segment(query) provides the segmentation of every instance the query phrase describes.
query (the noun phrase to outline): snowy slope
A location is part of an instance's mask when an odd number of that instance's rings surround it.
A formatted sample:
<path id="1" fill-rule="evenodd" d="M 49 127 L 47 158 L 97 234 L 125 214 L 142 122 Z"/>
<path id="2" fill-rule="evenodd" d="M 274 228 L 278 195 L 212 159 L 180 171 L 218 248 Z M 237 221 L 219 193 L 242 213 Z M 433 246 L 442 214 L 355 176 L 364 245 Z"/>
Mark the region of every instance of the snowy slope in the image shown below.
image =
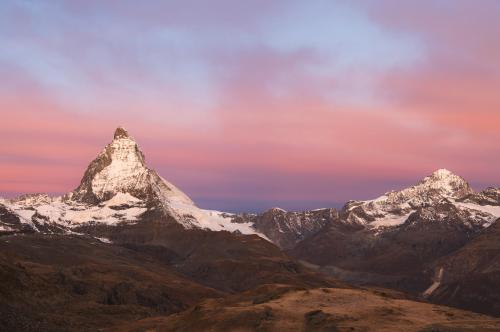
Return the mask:
<path id="1" fill-rule="evenodd" d="M 108 225 L 116 225 L 122 222 L 133 222 L 138 220 L 141 214 L 147 210 L 144 202 L 126 193 L 118 193 L 117 195 L 99 205 L 90 205 L 73 201 L 63 200 L 61 197 L 51 198 L 47 200 L 34 200 L 30 197 L 26 199 L 11 200 L 7 206 L 18 215 L 27 223 L 36 225 L 45 224 L 54 224 L 71 228 L 87 224 L 101 223 Z"/>

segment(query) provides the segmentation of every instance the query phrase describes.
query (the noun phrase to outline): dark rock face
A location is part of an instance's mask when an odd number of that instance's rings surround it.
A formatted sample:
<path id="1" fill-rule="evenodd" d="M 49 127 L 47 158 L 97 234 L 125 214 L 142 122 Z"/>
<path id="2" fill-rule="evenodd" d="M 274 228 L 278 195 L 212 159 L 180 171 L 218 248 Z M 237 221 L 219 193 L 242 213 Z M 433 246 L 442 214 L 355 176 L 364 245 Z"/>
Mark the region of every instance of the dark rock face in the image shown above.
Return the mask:
<path id="1" fill-rule="evenodd" d="M 71 195 L 71 199 L 82 202 L 90 204 L 98 204 L 101 200 L 93 193 L 92 188 L 92 182 L 94 175 L 102 171 L 103 169 L 111 164 L 111 158 L 110 154 L 107 150 L 106 152 L 101 154 L 95 159 L 91 162 L 85 172 L 80 184 Z"/>
<path id="2" fill-rule="evenodd" d="M 16 226 L 21 224 L 20 218 L 6 207 L 4 205 L 0 204 L 0 218 L 1 222 L 7 225 L 14 226 Z"/>
<path id="3" fill-rule="evenodd" d="M 281 248 L 286 249 L 291 248 L 301 241 L 321 230 L 325 226 L 338 218 L 338 212 L 334 209 L 323 209 L 311 211 L 295 212 L 287 212 L 277 208 L 273 208 L 260 215 L 255 216 L 252 220 L 257 230 L 261 232 Z"/>
<path id="4" fill-rule="evenodd" d="M 114 139 L 123 138 L 128 138 L 129 136 L 128 132 L 122 127 L 118 127 L 115 131 L 114 135 Z"/>
<path id="5" fill-rule="evenodd" d="M 490 187 L 478 193 L 474 193 L 466 196 L 460 201 L 472 203 L 476 203 L 480 205 L 500 206 L 500 188 L 496 188 Z"/>
<path id="6" fill-rule="evenodd" d="M 22 223 L 18 215 L 17 215 L 3 204 L 0 204 L 0 235 L 8 234 L 21 233 L 31 233 L 36 231 L 30 224 Z"/>

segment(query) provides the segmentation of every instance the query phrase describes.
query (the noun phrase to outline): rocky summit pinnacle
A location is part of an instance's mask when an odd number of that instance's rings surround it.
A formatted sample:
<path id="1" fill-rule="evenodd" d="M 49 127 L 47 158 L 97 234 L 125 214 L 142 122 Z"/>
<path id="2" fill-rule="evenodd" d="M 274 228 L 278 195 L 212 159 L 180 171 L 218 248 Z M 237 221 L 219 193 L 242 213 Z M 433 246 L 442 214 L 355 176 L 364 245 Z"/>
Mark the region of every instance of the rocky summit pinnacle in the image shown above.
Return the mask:
<path id="1" fill-rule="evenodd" d="M 84 175 L 78 188 L 70 195 L 71 199 L 91 204 L 97 204 L 110 199 L 119 193 L 125 193 L 149 202 L 155 202 L 167 200 L 173 200 L 188 204 L 192 204 L 191 200 L 177 188 L 160 177 L 155 171 L 148 168 L 146 164 L 144 155 L 135 141 L 124 128 L 118 127 L 115 131 L 113 141 L 105 147 L 103 151 L 90 163 Z"/>
<path id="2" fill-rule="evenodd" d="M 124 128 L 120 126 L 115 131 L 114 135 L 114 139 L 121 138 L 128 138 L 129 136 L 128 132 Z"/>
<path id="3" fill-rule="evenodd" d="M 472 189 L 465 179 L 457 175 L 446 169 L 439 169 L 431 174 L 431 175 L 423 179 L 418 186 L 422 189 L 427 191 L 431 190 L 438 191 L 442 195 L 458 198 L 465 196 L 469 194 L 473 193 Z"/>

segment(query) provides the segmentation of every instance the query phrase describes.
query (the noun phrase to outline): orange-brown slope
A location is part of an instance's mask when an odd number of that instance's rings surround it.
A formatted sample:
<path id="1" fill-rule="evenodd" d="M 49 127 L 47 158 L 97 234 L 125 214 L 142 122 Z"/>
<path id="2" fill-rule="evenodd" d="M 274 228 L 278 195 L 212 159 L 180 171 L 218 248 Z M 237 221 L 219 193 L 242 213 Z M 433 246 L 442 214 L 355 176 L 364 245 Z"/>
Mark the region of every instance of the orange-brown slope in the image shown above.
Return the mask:
<path id="1" fill-rule="evenodd" d="M 169 316 L 153 318 L 115 327 L 111 331 L 249 331 L 496 331 L 500 330 L 500 320 L 488 316 L 446 307 L 391 297 L 382 293 L 368 290 L 333 288 L 322 288 L 310 290 L 293 290 L 284 291 L 277 289 L 267 289 L 268 293 L 278 295 L 266 297 L 247 294 L 224 299 L 209 299 L 186 311 Z"/>

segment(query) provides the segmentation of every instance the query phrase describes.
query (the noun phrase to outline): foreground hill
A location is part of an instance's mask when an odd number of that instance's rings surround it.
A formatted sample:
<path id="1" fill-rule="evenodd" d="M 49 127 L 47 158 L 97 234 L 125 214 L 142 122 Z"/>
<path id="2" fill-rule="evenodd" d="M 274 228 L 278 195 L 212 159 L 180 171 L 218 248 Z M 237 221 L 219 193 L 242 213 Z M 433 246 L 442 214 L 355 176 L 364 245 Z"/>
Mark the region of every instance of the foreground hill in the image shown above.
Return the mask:
<path id="1" fill-rule="evenodd" d="M 493 319 L 487 316 L 445 307 L 401 299 L 389 294 L 368 290 L 333 288 L 324 288 L 309 290 L 296 290 L 277 287 L 273 289 L 260 289 L 267 297 L 260 297 L 254 293 L 248 293 L 223 299 L 209 299 L 186 311 L 166 317 L 149 318 L 131 324 L 121 325 L 109 331 L 202 331 L 423 331 L 498 331 L 500 327 L 500 319 Z"/>
<path id="2" fill-rule="evenodd" d="M 194 304 L 202 298 L 223 296 L 221 292 L 198 284 L 181 275 L 172 268 L 148 256 L 125 248 L 102 243 L 95 239 L 76 236 L 42 235 L 35 234 L 20 236 L 6 236 L 0 238 L 0 331 L 46 331 L 95 330 L 100 327 L 153 315 L 163 315 L 181 311 Z"/>
<path id="3" fill-rule="evenodd" d="M 189 230 L 175 231 L 152 227 L 155 232 L 128 230 L 133 232 L 134 239 L 124 240 L 122 245 L 103 243 L 88 236 L 31 234 L 4 236 L 0 239 L 0 331 L 44 331 L 91 330 L 152 316 L 162 316 L 182 311 L 206 298 L 222 298 L 231 294 L 252 289 L 263 285 L 282 284 L 301 289 L 337 286 L 341 284 L 311 271 L 289 259 L 271 244 L 255 236 L 243 236 L 239 238 L 227 232 L 206 232 Z M 180 238 L 176 242 L 171 238 Z"/>

